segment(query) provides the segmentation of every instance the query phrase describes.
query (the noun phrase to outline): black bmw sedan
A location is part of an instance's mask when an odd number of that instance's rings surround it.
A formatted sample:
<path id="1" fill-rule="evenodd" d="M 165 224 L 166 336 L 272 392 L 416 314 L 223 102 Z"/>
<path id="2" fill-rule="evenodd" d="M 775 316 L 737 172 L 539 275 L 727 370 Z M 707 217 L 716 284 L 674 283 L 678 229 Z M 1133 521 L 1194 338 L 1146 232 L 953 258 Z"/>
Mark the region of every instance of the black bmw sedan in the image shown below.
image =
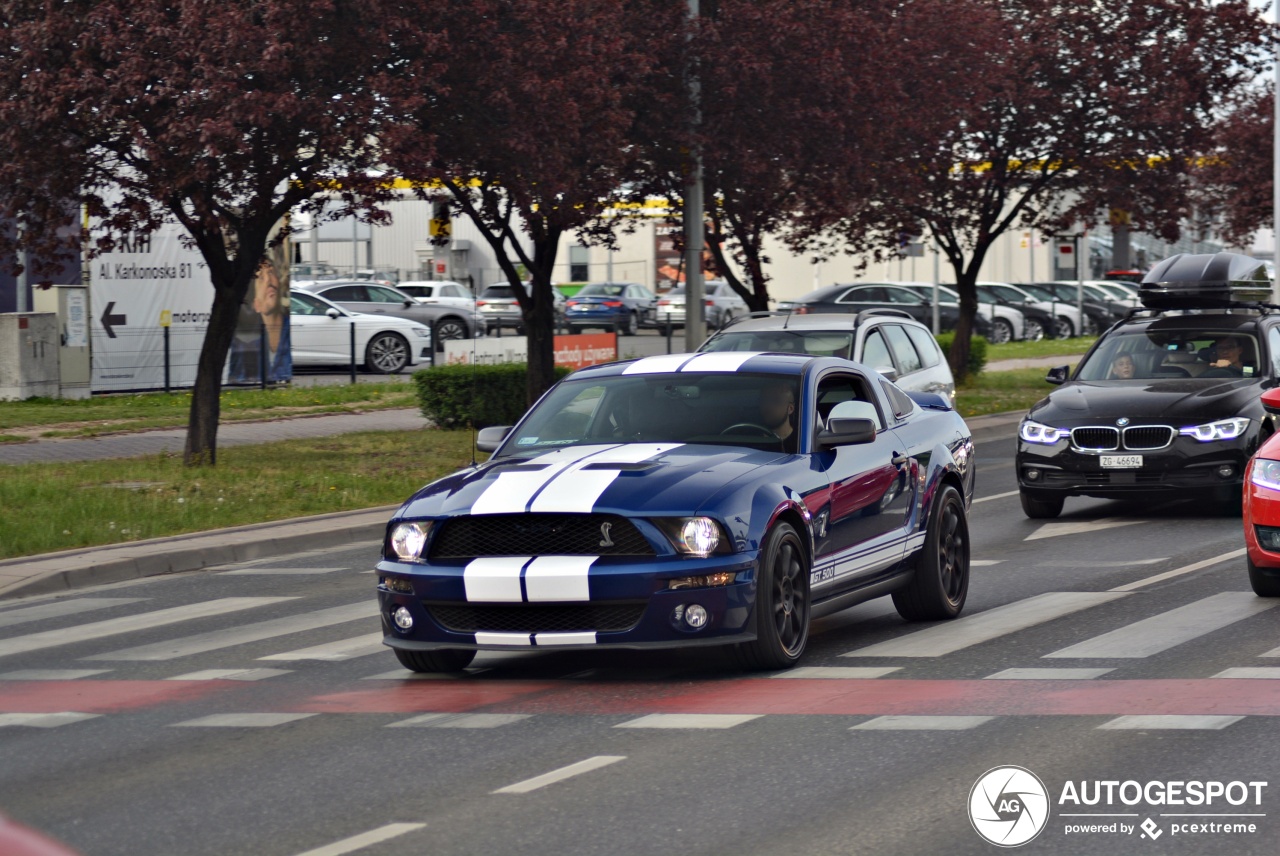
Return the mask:
<path id="1" fill-rule="evenodd" d="M 1261 306 L 1249 309 L 1164 312 L 1149 309 L 1113 327 L 1099 339 L 1070 376 L 1066 366 L 1050 370 L 1047 380 L 1060 386 L 1032 407 L 1020 425 L 1016 457 L 1017 478 L 1024 512 L 1031 518 L 1056 518 L 1069 495 L 1111 498 L 1211 498 L 1228 509 L 1239 508 L 1245 465 L 1259 444 L 1275 431 L 1274 417 L 1266 412 L 1258 399 L 1262 391 L 1277 385 L 1280 374 L 1280 314 Z"/>

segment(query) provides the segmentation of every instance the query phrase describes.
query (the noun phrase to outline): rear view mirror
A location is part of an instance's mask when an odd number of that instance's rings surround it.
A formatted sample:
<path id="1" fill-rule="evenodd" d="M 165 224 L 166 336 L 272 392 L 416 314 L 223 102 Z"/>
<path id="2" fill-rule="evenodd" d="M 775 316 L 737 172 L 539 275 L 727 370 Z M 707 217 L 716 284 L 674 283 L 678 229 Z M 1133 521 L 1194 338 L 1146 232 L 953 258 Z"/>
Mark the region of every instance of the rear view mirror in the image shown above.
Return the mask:
<path id="1" fill-rule="evenodd" d="M 494 452 L 501 444 L 511 430 L 512 426 L 492 426 L 481 429 L 477 434 L 476 449 L 483 452 Z"/>
<path id="2" fill-rule="evenodd" d="M 1050 368 L 1045 378 L 1046 382 L 1056 385 L 1060 385 L 1068 380 L 1070 367 L 1066 365 Z"/>

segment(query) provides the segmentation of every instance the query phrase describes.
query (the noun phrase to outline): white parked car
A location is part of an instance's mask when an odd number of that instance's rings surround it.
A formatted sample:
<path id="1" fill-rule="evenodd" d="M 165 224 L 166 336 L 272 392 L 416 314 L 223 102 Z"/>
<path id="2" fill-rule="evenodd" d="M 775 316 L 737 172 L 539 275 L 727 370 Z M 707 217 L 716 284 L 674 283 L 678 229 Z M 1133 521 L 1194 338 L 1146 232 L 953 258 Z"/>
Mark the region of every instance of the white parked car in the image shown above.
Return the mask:
<path id="1" fill-rule="evenodd" d="M 978 302 L 978 312 L 990 325 L 989 341 L 1000 344 L 1025 338 L 1025 316 L 1017 309 L 1007 306 Z M 951 306 L 958 314 L 959 300 L 958 293 L 946 286 L 939 286 L 939 301 L 941 306 Z M 928 299 L 932 297 L 934 284 L 922 282 L 901 282 L 896 284 L 914 291 L 922 297 Z"/>
<path id="2" fill-rule="evenodd" d="M 711 329 L 721 329 L 736 318 L 750 313 L 746 303 L 724 280 L 706 280 L 704 284 L 704 319 L 707 327 Z M 669 322 L 675 326 L 683 326 L 686 317 L 685 286 L 681 284 L 658 296 L 655 320 L 661 326 Z"/>
<path id="3" fill-rule="evenodd" d="M 429 281 L 409 281 L 397 284 L 397 288 L 424 303 L 452 306 L 470 310 L 473 314 L 476 309 L 476 298 L 465 285 L 452 281 Z"/>
<path id="4" fill-rule="evenodd" d="M 1075 305 L 1062 301 L 1050 293 L 1027 286 L 1000 282 L 981 282 L 977 284 L 986 287 L 1004 299 L 1016 304 L 1027 303 L 1034 307 L 1050 313 L 1055 320 L 1057 329 L 1050 333 L 1057 338 L 1069 338 L 1079 334 L 1082 329 L 1080 312 Z"/>
<path id="5" fill-rule="evenodd" d="M 431 329 L 422 324 L 395 316 L 366 314 L 344 309 L 320 296 L 293 290 L 290 296 L 290 330 L 292 361 L 295 367 L 320 366 L 349 366 L 352 358 L 351 329 L 355 325 L 355 358 L 367 372 L 394 374 L 431 357 Z"/>

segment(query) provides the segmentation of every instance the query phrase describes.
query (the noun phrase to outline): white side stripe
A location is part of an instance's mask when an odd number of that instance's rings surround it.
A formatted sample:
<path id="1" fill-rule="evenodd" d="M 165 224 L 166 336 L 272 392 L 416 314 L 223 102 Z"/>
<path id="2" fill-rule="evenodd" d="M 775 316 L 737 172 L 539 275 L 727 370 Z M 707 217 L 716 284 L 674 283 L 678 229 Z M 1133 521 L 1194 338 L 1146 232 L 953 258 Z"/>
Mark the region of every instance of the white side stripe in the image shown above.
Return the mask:
<path id="1" fill-rule="evenodd" d="M 465 567 L 463 576 L 466 599 L 471 602 L 523 602 L 520 578 L 522 569 L 533 558 L 527 555 L 517 557 L 487 557 L 474 559 Z"/>
<path id="2" fill-rule="evenodd" d="M 529 602 L 590 601 L 588 578 L 590 568 L 598 556 L 570 556 L 541 556 L 534 559 L 525 572 L 525 584 Z"/>

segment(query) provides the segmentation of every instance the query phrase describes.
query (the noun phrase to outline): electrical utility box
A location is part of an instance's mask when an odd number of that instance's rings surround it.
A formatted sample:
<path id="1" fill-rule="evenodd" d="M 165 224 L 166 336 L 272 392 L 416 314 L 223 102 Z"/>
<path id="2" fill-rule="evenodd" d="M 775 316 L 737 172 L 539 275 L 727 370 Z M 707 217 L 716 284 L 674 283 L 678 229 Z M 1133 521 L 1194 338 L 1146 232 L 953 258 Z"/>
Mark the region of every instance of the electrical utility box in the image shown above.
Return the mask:
<path id="1" fill-rule="evenodd" d="M 0 400 L 21 400 L 33 397 L 57 398 L 60 392 L 58 317 L 52 313 L 24 313 L 0 313 Z"/>
<path id="2" fill-rule="evenodd" d="M 48 312 L 56 314 L 59 336 L 60 398 L 85 399 L 90 398 L 91 365 L 90 337 L 90 313 L 88 288 L 77 285 L 53 285 L 51 288 L 33 289 L 33 308 L 38 312 Z"/>

